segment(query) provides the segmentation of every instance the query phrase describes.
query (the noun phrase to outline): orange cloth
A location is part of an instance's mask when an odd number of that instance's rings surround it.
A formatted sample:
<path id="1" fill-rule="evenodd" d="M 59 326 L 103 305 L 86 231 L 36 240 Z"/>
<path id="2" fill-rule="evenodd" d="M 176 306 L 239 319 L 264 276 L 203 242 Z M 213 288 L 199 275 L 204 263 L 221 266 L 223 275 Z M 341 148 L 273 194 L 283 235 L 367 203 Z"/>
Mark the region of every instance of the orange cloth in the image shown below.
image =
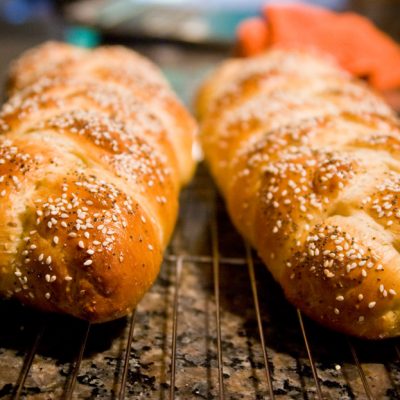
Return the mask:
<path id="1" fill-rule="evenodd" d="M 256 18 L 245 21 L 238 27 L 238 39 L 240 51 L 244 55 L 253 55 L 261 52 L 269 46 L 291 48 L 310 48 L 324 53 L 328 53 L 335 57 L 340 65 L 357 76 L 364 77 L 378 90 L 388 90 L 400 88 L 400 47 L 387 35 L 374 26 L 369 20 L 357 14 L 349 12 L 338 13 L 319 7 L 302 4 L 287 4 L 283 5 L 274 4 L 265 6 L 263 12 L 266 19 Z"/>
<path id="2" fill-rule="evenodd" d="M 238 27 L 237 35 L 239 44 L 239 48 L 244 55 L 249 56 L 257 54 L 261 51 L 269 46 L 269 37 L 268 26 L 265 21 L 265 20 L 260 17 L 256 17 L 247 19 L 241 23 Z"/>

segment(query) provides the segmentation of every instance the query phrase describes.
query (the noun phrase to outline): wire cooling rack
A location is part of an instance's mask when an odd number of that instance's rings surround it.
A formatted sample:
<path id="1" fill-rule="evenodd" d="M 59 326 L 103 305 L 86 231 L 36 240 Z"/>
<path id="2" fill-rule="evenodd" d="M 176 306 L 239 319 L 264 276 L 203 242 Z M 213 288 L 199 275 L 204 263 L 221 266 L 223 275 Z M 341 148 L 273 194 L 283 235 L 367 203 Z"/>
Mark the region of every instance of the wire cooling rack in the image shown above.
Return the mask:
<path id="1" fill-rule="evenodd" d="M 289 305 L 265 268 L 231 226 L 221 202 L 205 170 L 201 167 L 193 184 L 183 192 L 180 219 L 171 245 L 166 256 L 159 278 L 132 316 L 106 324 L 94 325 L 61 316 L 44 315 L 10 302 L 1 302 L 0 310 L 0 398 L 31 399 L 131 399 L 139 398 L 162 399 L 354 399 L 399 399 L 400 377 L 400 354 L 397 340 L 378 342 L 364 342 L 328 331 L 310 321 Z"/>

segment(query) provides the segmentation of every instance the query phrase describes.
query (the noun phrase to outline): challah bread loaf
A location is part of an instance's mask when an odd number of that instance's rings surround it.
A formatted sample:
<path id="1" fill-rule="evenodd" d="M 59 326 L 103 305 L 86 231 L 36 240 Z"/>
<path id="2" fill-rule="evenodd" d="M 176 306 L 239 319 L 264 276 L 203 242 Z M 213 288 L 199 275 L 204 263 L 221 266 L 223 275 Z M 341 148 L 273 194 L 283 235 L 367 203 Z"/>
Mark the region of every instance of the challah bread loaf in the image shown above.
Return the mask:
<path id="1" fill-rule="evenodd" d="M 194 168 L 191 151 L 195 128 L 194 122 L 175 97 L 155 67 L 131 51 L 120 48 L 100 48 L 92 51 L 77 49 L 67 45 L 53 43 L 31 51 L 14 65 L 10 89 L 13 94 L 0 113 L 0 199 L 0 293 L 41 309 L 66 313 L 95 322 L 115 319 L 130 312 L 155 280 L 176 219 L 179 190 L 182 184 L 188 180 Z M 160 96 L 158 106 L 146 91 L 149 87 Z M 113 65 L 125 65 L 115 76 Z M 68 61 L 64 68 L 61 60 L 64 56 Z M 159 92 L 152 86 L 157 79 Z M 49 69 L 48 59 L 55 66 Z M 172 110 L 170 119 L 164 117 Z M 26 72 L 22 65 L 29 65 Z"/>
<path id="2" fill-rule="evenodd" d="M 283 289 L 288 299 L 313 319 L 335 330 L 366 338 L 382 338 L 400 335 L 400 124 L 386 104 L 362 83 L 355 80 L 324 58 L 300 52 L 273 50 L 255 58 L 227 61 L 208 80 L 200 90 L 197 107 L 202 121 L 201 137 L 206 159 L 226 201 L 229 213 L 236 227 L 255 248 Z"/>

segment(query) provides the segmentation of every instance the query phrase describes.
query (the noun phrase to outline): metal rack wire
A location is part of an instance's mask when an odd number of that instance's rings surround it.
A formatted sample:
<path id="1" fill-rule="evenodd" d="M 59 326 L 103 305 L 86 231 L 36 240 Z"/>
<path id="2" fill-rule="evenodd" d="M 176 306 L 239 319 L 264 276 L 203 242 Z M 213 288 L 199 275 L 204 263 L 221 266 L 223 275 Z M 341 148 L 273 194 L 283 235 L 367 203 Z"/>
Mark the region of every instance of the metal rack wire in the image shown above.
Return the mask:
<path id="1" fill-rule="evenodd" d="M 210 329 L 211 342 L 215 345 L 216 353 L 211 352 L 207 375 L 211 383 L 205 397 L 222 399 L 235 398 L 314 398 L 318 399 L 339 398 L 339 391 L 335 392 L 332 381 L 322 379 L 320 375 L 326 372 L 321 364 L 330 363 L 329 371 L 332 376 L 341 374 L 344 366 L 352 373 L 346 385 L 348 398 L 381 398 L 382 382 L 374 386 L 374 371 L 368 369 L 370 363 L 364 364 L 361 360 L 370 357 L 374 365 L 381 365 L 391 377 L 391 385 L 385 390 L 385 398 L 398 398 L 398 388 L 400 380 L 399 350 L 395 341 L 370 344 L 377 349 L 373 356 L 367 356 L 358 350 L 359 346 L 369 347 L 369 345 L 343 336 L 330 333 L 308 321 L 298 309 L 291 314 L 298 322 L 292 321 L 302 339 L 292 345 L 307 356 L 303 358 L 298 357 L 303 373 L 303 393 L 283 392 L 276 385 L 280 378 L 276 374 L 276 354 L 286 352 L 280 350 L 276 340 L 268 334 L 274 325 L 274 319 L 265 319 L 263 304 L 274 303 L 276 294 L 266 291 L 262 275 L 267 273 L 246 242 L 239 246 L 235 237 L 236 248 L 232 255 L 221 250 L 225 241 L 225 228 L 221 228 L 220 221 L 226 221 L 226 216 L 219 205 L 215 191 L 211 186 L 206 191 L 203 180 L 187 190 L 185 195 L 181 221 L 186 221 L 200 201 L 205 211 L 202 220 L 207 226 L 207 233 L 202 232 L 198 235 L 208 242 L 209 254 L 196 255 L 183 249 L 180 253 L 171 252 L 165 256 L 165 267 L 170 277 L 166 291 L 171 294 L 172 301 L 166 319 L 170 326 L 168 335 L 169 343 L 166 347 L 169 353 L 164 382 L 154 384 L 155 391 L 138 394 L 127 389 L 136 383 L 132 375 L 132 348 L 135 344 L 135 332 L 138 322 L 137 313 L 130 316 L 126 322 L 123 350 L 120 354 L 119 366 L 114 374 L 118 378 L 111 389 L 99 397 L 118 399 L 142 397 L 153 398 L 188 398 L 183 385 L 176 381 L 185 382 L 185 371 L 176 364 L 183 356 L 178 352 L 183 341 L 178 331 L 182 320 L 181 308 L 184 302 L 181 292 L 185 290 L 184 276 L 191 276 L 187 266 L 197 265 L 202 275 L 206 267 L 210 267 L 210 289 L 207 293 L 208 300 L 213 306 L 213 317 L 215 328 Z M 236 353 L 225 344 L 224 318 L 230 318 L 220 299 L 228 283 L 220 269 L 229 268 L 235 274 L 244 272 L 247 266 L 247 281 L 242 283 L 251 287 L 252 305 L 258 339 L 251 339 L 251 346 L 258 349 L 260 363 L 254 363 L 259 378 L 256 382 L 254 393 L 249 393 L 247 387 L 243 387 L 243 393 L 234 393 L 231 384 L 233 378 L 226 373 L 233 368 L 227 359 Z M 35 333 L 30 335 L 31 343 L 24 355 L 18 378 L 10 384 L 8 393 L 0 388 L 0 393 L 15 399 L 30 398 L 48 398 L 50 391 L 30 393 L 24 389 L 33 367 L 39 362 L 37 354 L 47 332 L 55 322 L 50 317 L 40 316 L 42 320 L 37 324 Z M 75 354 L 69 362 L 65 383 L 51 394 L 51 398 L 86 398 L 81 392 L 82 383 L 77 384 L 83 361 L 102 353 L 91 352 L 87 349 L 92 331 L 97 328 L 87 323 L 79 323 L 76 335 Z M 326 354 L 321 357 L 311 336 L 339 342 L 342 350 L 350 355 L 333 366 Z M 175 236 L 185 236 L 180 225 Z M 197 397 L 197 392 L 192 390 L 193 399 Z M 145 368 L 140 363 L 133 368 Z M 51 358 L 52 362 L 57 363 L 57 358 Z"/>

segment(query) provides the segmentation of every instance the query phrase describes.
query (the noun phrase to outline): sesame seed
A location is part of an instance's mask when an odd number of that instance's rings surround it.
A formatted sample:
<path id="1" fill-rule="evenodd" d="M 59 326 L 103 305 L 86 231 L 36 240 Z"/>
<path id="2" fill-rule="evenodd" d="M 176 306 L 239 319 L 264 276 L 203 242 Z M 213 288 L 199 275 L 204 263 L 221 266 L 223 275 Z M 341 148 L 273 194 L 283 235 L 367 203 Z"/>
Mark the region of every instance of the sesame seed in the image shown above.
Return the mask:
<path id="1" fill-rule="evenodd" d="M 42 261 L 44 259 L 44 255 L 45 254 L 41 253 L 38 258 L 38 261 Z"/>
<path id="2" fill-rule="evenodd" d="M 83 265 L 86 266 L 88 266 L 92 264 L 94 262 L 90 259 L 89 259 L 85 261 Z"/>
<path id="3" fill-rule="evenodd" d="M 323 269 L 325 270 L 323 271 L 325 275 L 327 278 L 331 278 L 335 276 L 336 275 L 327 269 Z"/>
<path id="4" fill-rule="evenodd" d="M 54 244 L 58 245 L 57 244 L 59 243 L 59 239 L 58 236 L 54 236 L 53 239 Z"/>
<path id="5" fill-rule="evenodd" d="M 398 294 L 397 293 L 394 289 L 390 289 L 388 290 L 389 294 L 394 295 Z"/>
<path id="6" fill-rule="evenodd" d="M 367 277 L 367 271 L 363 269 L 362 269 L 361 273 L 363 277 Z"/>
<path id="7" fill-rule="evenodd" d="M 336 297 L 336 300 L 339 301 L 343 301 L 344 299 L 345 298 L 341 295 L 340 295 Z"/>
<path id="8" fill-rule="evenodd" d="M 51 295 L 48 291 L 46 294 L 45 292 L 45 297 L 46 299 L 50 299 Z"/>
<path id="9" fill-rule="evenodd" d="M 46 282 L 50 282 L 51 278 L 50 274 L 46 274 L 45 277 Z"/>
<path id="10" fill-rule="evenodd" d="M 368 304 L 368 308 L 372 309 L 373 308 L 375 307 L 376 303 L 377 302 L 373 301 Z"/>
<path id="11" fill-rule="evenodd" d="M 67 276 L 63 279 L 66 281 L 72 281 L 73 278 L 71 276 Z"/>
<path id="12" fill-rule="evenodd" d="M 334 309 L 334 313 L 337 315 L 341 314 L 340 313 L 339 309 L 335 308 Z"/>
<path id="13" fill-rule="evenodd" d="M 87 254 L 92 255 L 96 252 L 92 249 L 88 249 L 90 250 L 87 250 Z"/>
<path id="14" fill-rule="evenodd" d="M 46 259 L 46 264 L 49 265 L 51 264 L 52 260 L 51 256 L 48 256 Z"/>
<path id="15" fill-rule="evenodd" d="M 358 322 L 360 322 L 360 323 L 364 321 L 365 319 L 365 317 L 363 316 L 359 316 L 358 318 Z"/>
<path id="16" fill-rule="evenodd" d="M 358 300 L 361 301 L 362 301 L 364 297 L 363 294 L 359 294 L 358 296 Z"/>
<path id="17" fill-rule="evenodd" d="M 81 239 L 78 243 L 78 247 L 79 247 L 83 249 L 85 248 L 83 247 L 85 247 L 83 242 Z"/>

